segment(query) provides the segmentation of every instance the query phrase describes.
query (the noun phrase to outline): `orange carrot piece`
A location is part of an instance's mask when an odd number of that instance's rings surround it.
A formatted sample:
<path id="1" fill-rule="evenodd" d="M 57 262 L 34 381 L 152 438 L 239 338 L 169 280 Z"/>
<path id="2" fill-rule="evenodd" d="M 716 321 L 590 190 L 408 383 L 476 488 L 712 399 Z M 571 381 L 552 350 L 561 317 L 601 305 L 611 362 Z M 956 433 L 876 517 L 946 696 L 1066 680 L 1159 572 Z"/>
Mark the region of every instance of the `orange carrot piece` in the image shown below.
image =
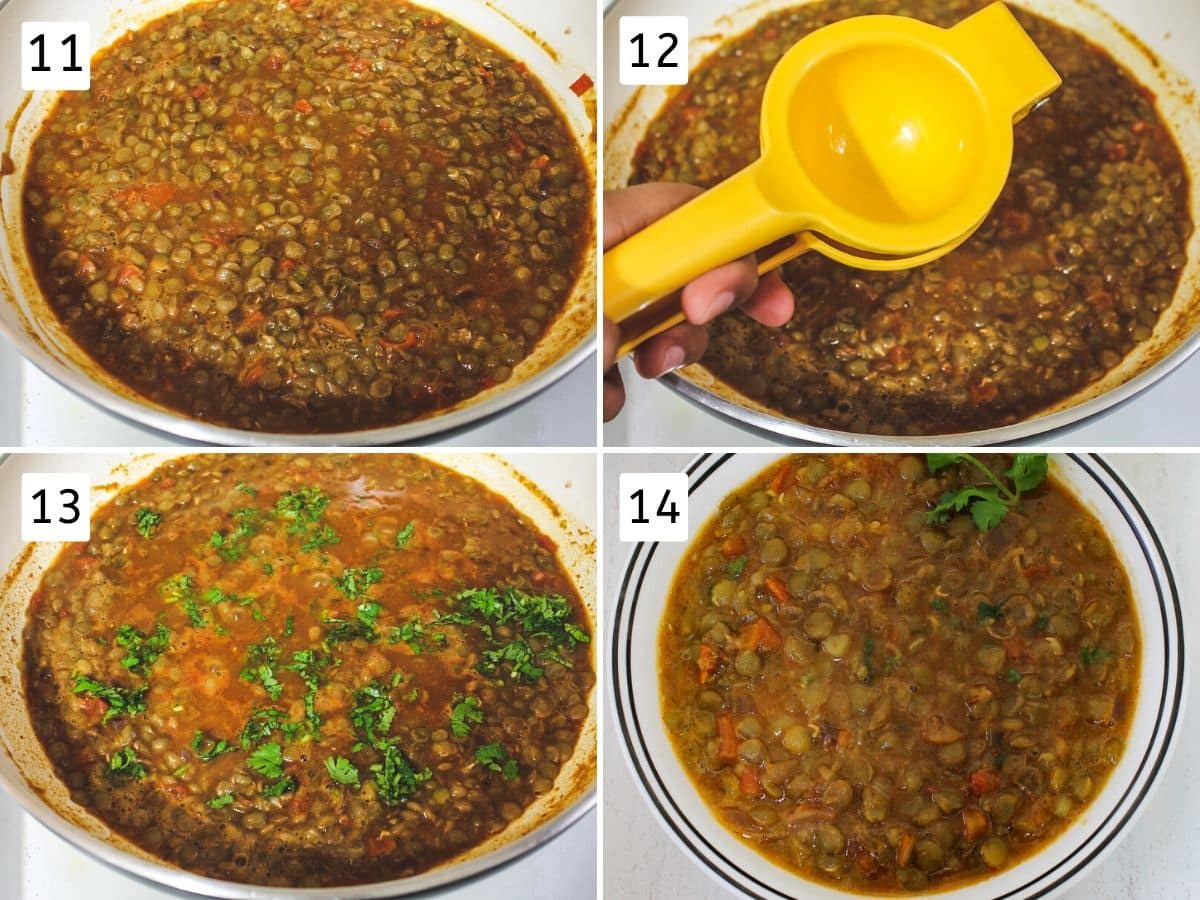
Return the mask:
<path id="1" fill-rule="evenodd" d="M 778 494 L 783 492 L 790 483 L 792 474 L 792 467 L 790 463 L 785 463 L 776 473 L 771 482 L 769 488 L 772 493 Z"/>
<path id="2" fill-rule="evenodd" d="M 791 602 L 791 595 L 785 583 L 780 579 L 774 576 L 768 576 L 764 579 L 764 583 L 768 590 L 776 601 L 781 604 L 787 604 Z"/>
<path id="3" fill-rule="evenodd" d="M 262 378 L 266 371 L 266 362 L 264 357 L 259 356 L 250 360 L 242 370 L 237 381 L 243 386 L 251 386 L 255 384 Z"/>
<path id="4" fill-rule="evenodd" d="M 739 780 L 740 791 L 747 796 L 756 797 L 761 794 L 761 783 L 758 768 L 747 768 L 741 774 Z"/>
<path id="5" fill-rule="evenodd" d="M 717 754 L 719 759 L 726 762 L 735 762 L 737 758 L 737 741 L 735 724 L 732 716 L 728 713 L 721 713 L 717 719 L 718 731 L 718 749 Z"/>
<path id="6" fill-rule="evenodd" d="M 716 656 L 711 646 L 707 644 L 701 644 L 697 663 L 699 671 L 699 683 L 702 685 L 708 681 L 717 666 Z"/>

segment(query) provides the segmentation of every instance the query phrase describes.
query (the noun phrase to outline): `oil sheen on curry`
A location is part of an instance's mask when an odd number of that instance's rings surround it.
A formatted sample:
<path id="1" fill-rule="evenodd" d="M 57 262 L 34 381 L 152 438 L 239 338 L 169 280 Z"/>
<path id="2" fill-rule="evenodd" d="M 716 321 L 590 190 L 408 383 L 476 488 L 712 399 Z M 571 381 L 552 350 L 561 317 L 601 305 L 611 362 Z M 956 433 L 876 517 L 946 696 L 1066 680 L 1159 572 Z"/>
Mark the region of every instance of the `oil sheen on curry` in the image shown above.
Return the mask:
<path id="1" fill-rule="evenodd" d="M 712 337 L 702 364 L 728 385 L 783 415 L 822 427 L 861 433 L 913 435 L 962 432 L 1012 424 L 1058 404 L 1100 378 L 1149 336 L 1179 285 L 1193 224 L 1188 206 L 1188 175 L 1174 139 L 1155 106 L 1154 97 L 1102 48 L 1050 21 L 1014 8 L 1020 21 L 1063 78 L 1062 87 L 1016 127 L 1013 166 L 1002 195 L 977 233 L 948 257 L 913 270 L 889 273 L 852 270 L 811 252 L 781 269 L 797 300 L 795 316 L 780 329 L 767 328 L 742 315 L 723 317 L 711 325 Z M 770 15 L 708 56 L 652 122 L 635 156 L 631 182 L 680 181 L 709 187 L 758 158 L 758 111 L 767 79 L 776 62 L 800 37 L 835 21 L 862 14 L 901 14 L 947 27 L 986 5 L 987 0 L 820 0 Z"/>
<path id="2" fill-rule="evenodd" d="M 861 894 L 895 894 L 957 887 L 1013 865 L 1045 846 L 1089 806 L 1122 755 L 1135 705 L 1140 668 L 1140 642 L 1127 575 L 1100 523 L 1051 478 L 1020 496 L 961 513 L 935 513 L 945 494 L 991 483 L 973 463 L 947 464 L 935 474 L 919 456 L 798 456 L 778 463 L 726 498 L 688 550 L 676 574 L 659 635 L 659 667 L 663 715 L 680 761 L 719 822 L 774 863 L 809 879 Z M 982 457 L 977 460 L 1004 484 L 1010 458 Z"/>
<path id="3" fill-rule="evenodd" d="M 433 413 L 510 379 L 560 313 L 576 281 L 591 233 L 594 187 L 564 114 L 524 64 L 446 17 L 402 0 L 230 0 L 188 6 L 118 40 L 93 59 L 91 91 L 64 93 L 33 144 L 24 195 L 26 244 L 43 293 L 64 328 L 89 356 L 128 387 L 166 406 L 220 425 L 280 432 L 326 432 L 392 425 Z"/>
<path id="4" fill-rule="evenodd" d="M 551 541 L 503 499 L 465 476 L 409 455 L 329 456 L 210 456 L 172 460 L 96 512 L 89 542 L 67 545 L 45 574 L 31 601 L 24 648 L 25 689 L 32 721 L 55 770 L 75 801 L 143 849 L 192 872 L 227 880 L 285 886 L 331 886 L 392 879 L 428 870 L 497 835 L 551 787 L 576 748 L 594 681 L 587 616 Z"/>

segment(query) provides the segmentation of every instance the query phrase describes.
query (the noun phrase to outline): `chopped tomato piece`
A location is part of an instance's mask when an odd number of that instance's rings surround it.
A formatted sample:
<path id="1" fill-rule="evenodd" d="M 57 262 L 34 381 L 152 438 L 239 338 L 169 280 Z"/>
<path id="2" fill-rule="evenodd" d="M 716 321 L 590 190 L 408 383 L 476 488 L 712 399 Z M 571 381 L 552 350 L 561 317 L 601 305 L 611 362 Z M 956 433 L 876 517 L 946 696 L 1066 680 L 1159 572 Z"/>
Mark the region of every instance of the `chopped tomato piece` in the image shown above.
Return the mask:
<path id="1" fill-rule="evenodd" d="M 85 717 L 92 721 L 92 725 L 98 723 L 108 709 L 110 705 L 103 700 L 93 697 L 82 697 L 79 702 L 80 708 Z"/>
<path id="2" fill-rule="evenodd" d="M 1127 159 L 1128 153 L 1126 145 L 1122 142 L 1118 142 L 1109 146 L 1106 153 L 1108 161 L 1113 162 L 1119 162 Z"/>
<path id="3" fill-rule="evenodd" d="M 241 371 L 238 380 L 242 386 L 251 386 L 257 383 L 266 372 L 266 363 L 265 358 L 261 356 L 257 356 L 250 360 Z"/>
<path id="4" fill-rule="evenodd" d="M 510 146 L 516 153 L 523 153 L 528 146 L 517 132 L 510 132 L 509 137 Z"/>
<path id="5" fill-rule="evenodd" d="M 727 558 L 735 558 L 745 553 L 747 548 L 745 540 L 740 534 L 733 534 L 723 540 L 720 547 L 722 554 Z"/>
<path id="6" fill-rule="evenodd" d="M 998 388 L 994 382 L 987 381 L 969 387 L 968 392 L 970 398 L 973 403 L 987 403 L 997 398 L 999 392 Z"/>
<path id="7" fill-rule="evenodd" d="M 533 167 L 543 171 L 550 163 L 550 157 L 544 154 L 540 154 L 533 162 Z"/>
<path id="8" fill-rule="evenodd" d="M 1032 580 L 1046 577 L 1051 571 L 1050 566 L 1045 563 L 1038 563 L 1025 566 L 1022 571 L 1024 576 Z"/>
<path id="9" fill-rule="evenodd" d="M 1010 661 L 1022 658 L 1025 654 L 1025 642 L 1020 638 L 1015 636 L 1006 639 L 1002 641 L 1002 646 L 1005 651 L 1006 656 Z"/>
<path id="10" fill-rule="evenodd" d="M 570 90 L 577 96 L 582 97 L 594 84 L 593 80 L 585 73 L 580 75 L 570 86 Z"/>
<path id="11" fill-rule="evenodd" d="M 119 285 L 127 286 L 136 279 L 141 279 L 143 275 L 142 270 L 134 264 L 126 263 L 117 270 L 116 281 Z"/>
<path id="12" fill-rule="evenodd" d="M 396 839 L 388 835 L 374 835 L 368 838 L 367 845 L 367 850 L 368 856 L 375 857 L 389 854 L 395 851 L 397 844 Z"/>
<path id="13" fill-rule="evenodd" d="M 295 103 L 295 108 L 302 113 L 307 114 L 312 112 L 314 108 L 308 100 L 302 98 Z"/>
<path id="14" fill-rule="evenodd" d="M 355 337 L 354 331 L 341 319 L 334 316 L 321 316 L 316 319 L 321 326 L 342 336 L 351 339 Z"/>
<path id="15" fill-rule="evenodd" d="M 371 63 L 369 59 L 362 57 L 356 57 L 349 62 L 349 67 L 355 74 L 364 74 L 370 69 Z"/>
<path id="16" fill-rule="evenodd" d="M 991 793 L 999 789 L 1002 783 L 1001 777 L 994 769 L 986 768 L 976 770 L 968 775 L 966 784 L 968 792 L 975 797 L 980 797 L 986 794 Z"/>
<path id="17" fill-rule="evenodd" d="M 278 266 L 280 273 L 286 276 L 291 274 L 297 268 L 297 261 L 286 257 L 279 262 Z"/>
<path id="18" fill-rule="evenodd" d="M 192 88 L 189 93 L 193 98 L 199 99 L 208 96 L 212 90 L 211 84 L 207 83 L 201 83 Z"/>

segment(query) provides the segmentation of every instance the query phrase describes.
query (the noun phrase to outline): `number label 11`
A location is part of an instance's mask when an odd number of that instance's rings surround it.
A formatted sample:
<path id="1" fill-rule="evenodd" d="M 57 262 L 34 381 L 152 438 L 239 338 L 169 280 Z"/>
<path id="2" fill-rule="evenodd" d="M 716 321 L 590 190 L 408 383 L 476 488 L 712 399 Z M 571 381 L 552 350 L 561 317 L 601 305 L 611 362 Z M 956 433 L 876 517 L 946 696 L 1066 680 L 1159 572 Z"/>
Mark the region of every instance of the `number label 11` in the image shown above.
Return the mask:
<path id="1" fill-rule="evenodd" d="M 90 26 L 88 22 L 27 22 L 21 24 L 21 88 L 26 91 L 52 91 L 87 90 L 90 86 Z"/>
<path id="2" fill-rule="evenodd" d="M 686 473 L 622 473 L 619 478 L 619 539 L 624 542 L 652 541 L 671 542 L 687 541 L 688 535 L 688 485 Z"/>
<path id="3" fill-rule="evenodd" d="M 91 502 L 90 481 L 88 474 L 72 473 L 44 473 L 34 472 L 22 474 L 21 503 L 21 522 L 22 540 L 27 542 L 46 541 L 60 542 L 69 541 L 86 541 L 90 539 Z"/>
<path id="4" fill-rule="evenodd" d="M 685 85 L 688 79 L 688 21 L 686 16 L 622 16 L 619 20 L 619 82 L 624 85 Z"/>

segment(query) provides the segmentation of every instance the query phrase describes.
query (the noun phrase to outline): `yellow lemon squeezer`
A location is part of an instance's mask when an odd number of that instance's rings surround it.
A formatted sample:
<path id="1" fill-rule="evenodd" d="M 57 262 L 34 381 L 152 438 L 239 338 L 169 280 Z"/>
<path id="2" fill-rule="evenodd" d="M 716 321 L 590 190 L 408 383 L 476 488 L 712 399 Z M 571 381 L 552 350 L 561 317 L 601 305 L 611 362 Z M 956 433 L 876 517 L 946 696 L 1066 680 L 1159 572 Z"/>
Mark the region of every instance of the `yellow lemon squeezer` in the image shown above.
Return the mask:
<path id="1" fill-rule="evenodd" d="M 756 162 L 612 248 L 604 256 L 604 310 L 621 327 L 620 355 L 683 319 L 676 292 L 701 273 L 791 237 L 791 243 L 758 264 L 762 274 L 811 249 L 852 267 L 876 270 L 906 269 L 934 260 L 960 245 L 982 224 L 1008 177 L 1013 152 L 1013 125 L 1059 86 L 1062 80 L 1003 3 L 996 2 L 946 30 L 900 16 L 865 16 L 844 20 L 810 33 L 784 55 L 768 79 L 761 110 L 761 156 Z"/>

